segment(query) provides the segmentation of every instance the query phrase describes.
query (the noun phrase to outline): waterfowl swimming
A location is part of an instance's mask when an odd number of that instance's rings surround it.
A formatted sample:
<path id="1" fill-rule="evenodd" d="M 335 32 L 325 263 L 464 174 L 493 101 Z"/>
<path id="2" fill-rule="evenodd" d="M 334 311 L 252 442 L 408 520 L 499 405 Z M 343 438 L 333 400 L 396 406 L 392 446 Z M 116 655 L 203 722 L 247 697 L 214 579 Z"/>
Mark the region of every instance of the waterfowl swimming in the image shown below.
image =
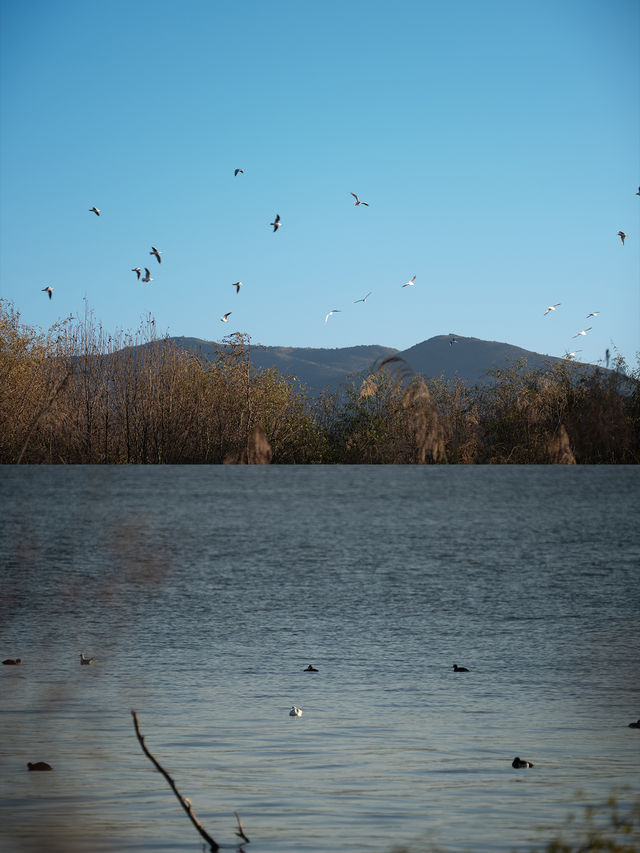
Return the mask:
<path id="1" fill-rule="evenodd" d="M 303 671 L 308 672 L 318 672 L 319 670 L 314 667 L 310 664 L 309 664 L 307 668 Z"/>
<path id="2" fill-rule="evenodd" d="M 41 761 L 33 763 L 29 761 L 27 765 L 29 771 L 50 771 L 53 769 L 51 765 L 46 762 Z"/>
<path id="3" fill-rule="evenodd" d="M 92 664 L 95 659 L 94 657 L 88 658 L 87 659 L 83 653 L 81 653 L 80 656 L 80 661 L 81 665 L 88 665 Z"/>
<path id="4" fill-rule="evenodd" d="M 469 672 L 469 670 L 465 667 L 460 667 L 456 664 L 454 664 L 453 667 L 454 672 Z"/>
<path id="5" fill-rule="evenodd" d="M 300 717 L 302 716 L 302 710 L 294 705 L 291 709 L 289 713 L 289 716 L 293 716 Z"/>
<path id="6" fill-rule="evenodd" d="M 527 768 L 533 768 L 534 764 L 528 761 L 520 759 L 519 757 L 515 757 L 512 763 L 512 767 L 516 769 Z"/>
<path id="7" fill-rule="evenodd" d="M 638 721 L 630 723 L 628 727 L 640 729 L 640 718 Z"/>
<path id="8" fill-rule="evenodd" d="M 21 661 L 20 657 L 15 659 L 7 659 L 2 661 L 3 666 L 4 665 L 21 665 Z"/>

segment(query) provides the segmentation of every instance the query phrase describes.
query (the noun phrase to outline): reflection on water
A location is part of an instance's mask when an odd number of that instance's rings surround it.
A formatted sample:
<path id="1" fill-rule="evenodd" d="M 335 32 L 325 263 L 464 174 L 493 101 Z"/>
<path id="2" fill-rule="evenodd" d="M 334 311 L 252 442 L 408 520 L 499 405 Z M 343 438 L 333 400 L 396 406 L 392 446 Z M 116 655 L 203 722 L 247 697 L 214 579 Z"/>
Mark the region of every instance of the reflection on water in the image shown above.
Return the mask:
<path id="1" fill-rule="evenodd" d="M 626 725 L 639 717 L 637 568 L 640 560 L 638 473 L 632 468 L 235 467 L 115 468 L 3 468 L 0 555 L 3 566 L 0 657 L 23 657 L 23 666 L 0 668 L 2 738 L 0 745 L 0 797 L 6 836 L 0 850 L 50 849 L 92 851 L 199 851 L 199 839 L 165 782 L 139 750 L 129 712 L 135 707 L 149 747 L 170 771 L 207 829 L 219 842 L 233 843 L 236 809 L 256 851 L 387 851 L 395 844 L 435 843 L 449 850 L 524 850 L 540 844 L 565 818 L 579 789 L 602 801 L 614 787 L 638 785 L 638 737 Z M 26 763 L 39 759 L 54 764 L 53 774 L 26 773 Z M 516 754 L 535 761 L 534 770 L 514 771 L 510 763 Z M 97 657 L 92 667 L 79 666 L 80 652 Z M 287 714 L 294 702 L 305 711 L 300 719 Z M 454 662 L 469 667 L 470 673 L 453 673 Z M 313 662 L 319 673 L 303 672 Z"/>

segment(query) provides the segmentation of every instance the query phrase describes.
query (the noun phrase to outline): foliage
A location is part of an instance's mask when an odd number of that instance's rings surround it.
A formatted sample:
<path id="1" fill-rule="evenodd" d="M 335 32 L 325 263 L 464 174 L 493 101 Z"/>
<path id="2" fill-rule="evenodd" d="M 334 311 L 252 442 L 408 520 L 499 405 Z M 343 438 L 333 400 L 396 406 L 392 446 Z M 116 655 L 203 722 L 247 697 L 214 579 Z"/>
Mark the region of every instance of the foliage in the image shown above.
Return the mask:
<path id="1" fill-rule="evenodd" d="M 256 461 L 251 442 L 259 435 L 269 452 L 261 457 L 282 464 L 337 463 L 348 464 L 501 463 L 638 463 L 640 459 L 640 369 L 630 373 L 619 356 L 612 371 L 596 368 L 580 372 L 568 361 L 545 371 L 528 371 L 523 363 L 492 371 L 492 383 L 479 388 L 416 376 L 398 356 L 385 361 L 377 370 L 315 400 L 273 369 L 258 369 L 252 363 L 249 337 L 234 333 L 218 345 L 214 360 L 178 348 L 171 338 L 158 336 L 152 317 L 146 318 L 134 332 L 106 333 L 86 306 L 83 318 L 70 317 L 43 333 L 23 325 L 13 306 L 0 299 L 0 463 L 184 464 Z"/>

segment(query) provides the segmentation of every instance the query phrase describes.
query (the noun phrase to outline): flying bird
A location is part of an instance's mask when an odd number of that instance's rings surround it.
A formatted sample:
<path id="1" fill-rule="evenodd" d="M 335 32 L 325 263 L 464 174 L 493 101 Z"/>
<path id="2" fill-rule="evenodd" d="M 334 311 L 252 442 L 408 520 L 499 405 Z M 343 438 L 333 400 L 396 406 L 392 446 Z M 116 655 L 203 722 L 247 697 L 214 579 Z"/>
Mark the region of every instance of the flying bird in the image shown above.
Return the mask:
<path id="1" fill-rule="evenodd" d="M 458 341 L 456 337 L 452 337 L 449 341 L 450 346 L 451 346 L 458 343 Z"/>
<path id="2" fill-rule="evenodd" d="M 546 311 L 545 311 L 543 316 L 545 316 L 552 311 L 556 310 L 556 308 L 562 303 L 557 303 L 555 304 L 547 307 Z"/>
<path id="3" fill-rule="evenodd" d="M 220 319 L 222 322 L 227 323 L 228 321 L 228 319 L 232 312 L 228 312 L 224 314 Z"/>
<path id="4" fill-rule="evenodd" d="M 147 283 L 152 281 L 153 279 L 150 275 L 150 270 L 147 268 L 145 268 L 145 276 L 141 279 L 142 281 Z"/>
<path id="5" fill-rule="evenodd" d="M 43 287 L 42 292 L 47 292 L 50 300 L 52 298 L 53 288 L 54 287 L 48 286 L 44 288 Z"/>
<path id="6" fill-rule="evenodd" d="M 236 176 L 241 173 L 243 174 L 244 172 L 244 170 L 240 168 L 236 168 L 234 172 L 234 176 Z"/>
<path id="7" fill-rule="evenodd" d="M 590 312 L 586 317 L 587 319 L 591 317 L 596 317 L 601 312 Z"/>
<path id="8" fill-rule="evenodd" d="M 366 296 L 360 299 L 356 300 L 355 300 L 353 304 L 355 304 L 359 302 L 361 302 L 365 303 L 367 299 L 371 294 L 373 292 L 369 292 Z"/>
<path id="9" fill-rule="evenodd" d="M 574 359 L 577 353 L 583 351 L 581 350 L 577 350 L 575 351 L 569 352 L 565 352 L 565 357 L 569 360 Z"/>
<path id="10" fill-rule="evenodd" d="M 99 218 L 100 214 L 100 210 L 94 206 L 90 210 L 89 208 L 89 212 L 94 212 Z"/>
<path id="11" fill-rule="evenodd" d="M 366 206 L 370 206 L 365 202 L 360 200 L 359 198 L 355 193 L 351 192 L 350 194 L 355 198 L 354 206 L 362 205 Z"/>
<path id="12" fill-rule="evenodd" d="M 88 665 L 92 664 L 95 659 L 94 657 L 88 658 L 82 653 L 80 655 L 80 661 L 81 665 Z"/>
<path id="13" fill-rule="evenodd" d="M 623 245 L 625 240 L 629 235 L 624 232 L 620 230 L 616 233 L 620 238 Z"/>
<path id="14" fill-rule="evenodd" d="M 141 268 L 137 267 L 138 268 L 131 268 L 133 269 L 131 271 L 135 272 L 137 275 L 137 279 L 140 280 L 141 274 Z"/>
<path id="15" fill-rule="evenodd" d="M 409 281 L 402 285 L 402 287 L 410 286 L 414 286 L 416 275 L 413 275 L 411 279 Z"/>
<path id="16" fill-rule="evenodd" d="M 160 256 L 162 253 L 161 251 L 157 250 L 157 248 L 152 246 L 152 251 L 148 254 L 155 256 L 159 264 L 162 262 Z"/>
<path id="17" fill-rule="evenodd" d="M 239 281 L 237 282 L 232 284 L 236 289 L 236 293 L 240 293 L 239 292 L 243 282 Z"/>
<path id="18" fill-rule="evenodd" d="M 324 323 L 326 324 L 330 316 L 335 313 L 341 313 L 341 309 L 333 309 L 326 315 Z"/>
<path id="19" fill-rule="evenodd" d="M 282 224 L 281 222 L 280 215 L 276 213 L 275 220 L 269 224 L 273 226 L 274 234 Z"/>
<path id="20" fill-rule="evenodd" d="M 587 328 L 583 330 L 572 336 L 572 338 L 575 338 L 579 336 L 586 336 L 586 333 L 593 327 L 587 327 Z"/>
<path id="21" fill-rule="evenodd" d="M 640 188 L 639 186 L 638 191 L 636 194 L 636 195 L 640 196 Z"/>
<path id="22" fill-rule="evenodd" d="M 289 713 L 289 716 L 293 716 L 300 717 L 302 716 L 302 709 L 297 707 L 294 704 L 291 709 Z"/>

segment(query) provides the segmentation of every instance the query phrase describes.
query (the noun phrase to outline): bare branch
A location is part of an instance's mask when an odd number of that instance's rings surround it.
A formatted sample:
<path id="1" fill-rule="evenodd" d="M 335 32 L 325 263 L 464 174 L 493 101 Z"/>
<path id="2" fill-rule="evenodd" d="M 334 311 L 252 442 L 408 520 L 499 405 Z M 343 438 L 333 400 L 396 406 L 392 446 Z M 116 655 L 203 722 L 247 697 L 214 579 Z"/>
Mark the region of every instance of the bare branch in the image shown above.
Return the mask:
<path id="1" fill-rule="evenodd" d="M 221 848 L 208 834 L 193 812 L 192 805 L 189 799 L 182 796 L 178 790 L 176 785 L 172 778 L 149 751 L 144 742 L 144 738 L 141 734 L 139 727 L 137 713 L 133 710 L 131 711 L 135 727 L 136 735 L 143 751 L 161 774 L 165 777 L 188 816 L 200 834 L 210 846 L 210 850 L 217 851 Z"/>
<path id="2" fill-rule="evenodd" d="M 237 811 L 234 813 L 236 817 L 238 825 L 238 830 L 236 831 L 236 835 L 244 840 L 245 842 L 250 843 L 250 840 L 245 833 L 241 823 L 240 817 Z"/>

